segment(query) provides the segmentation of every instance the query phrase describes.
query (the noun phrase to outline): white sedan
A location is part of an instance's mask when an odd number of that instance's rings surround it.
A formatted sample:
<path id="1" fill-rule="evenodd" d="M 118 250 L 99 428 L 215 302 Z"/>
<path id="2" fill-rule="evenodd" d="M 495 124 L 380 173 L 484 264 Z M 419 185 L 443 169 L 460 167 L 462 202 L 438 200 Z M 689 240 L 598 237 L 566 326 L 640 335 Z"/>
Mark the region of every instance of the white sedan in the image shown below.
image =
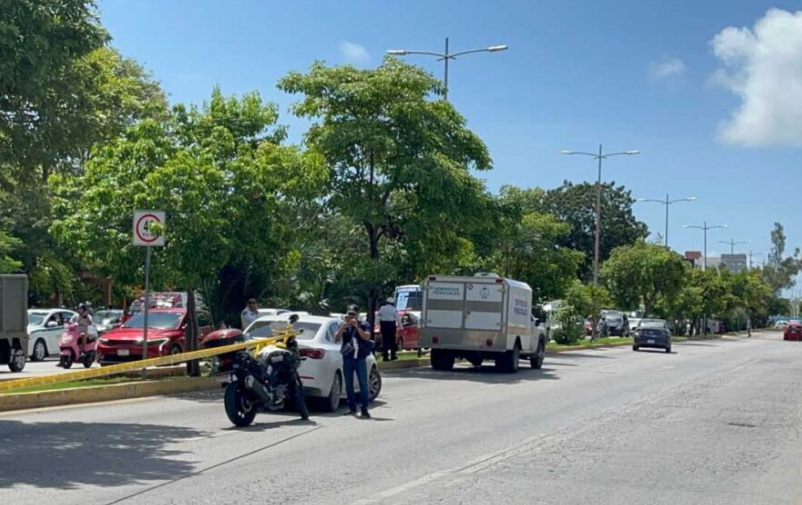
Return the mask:
<path id="1" fill-rule="evenodd" d="M 28 355 L 32 361 L 40 361 L 49 356 L 58 356 L 60 351 L 58 343 L 66 325 L 76 313 L 70 310 L 58 309 L 29 309 L 27 315 L 28 321 L 27 330 L 29 336 Z"/>
<path id="2" fill-rule="evenodd" d="M 293 326 L 294 330 L 300 334 L 296 337 L 300 353 L 305 359 L 298 370 L 304 386 L 305 395 L 319 401 L 325 410 L 333 412 L 338 408 L 341 400 L 345 395 L 343 364 L 339 343 L 335 343 L 335 334 L 343 323 L 339 318 L 316 316 L 298 313 L 299 319 Z M 282 331 L 288 324 L 288 313 L 283 315 L 261 316 L 246 329 L 245 334 L 252 339 L 266 338 Z M 379 396 L 382 382 L 375 357 L 371 355 L 367 357 L 368 381 L 371 403 Z M 354 376 L 355 391 L 359 391 L 359 383 Z"/>

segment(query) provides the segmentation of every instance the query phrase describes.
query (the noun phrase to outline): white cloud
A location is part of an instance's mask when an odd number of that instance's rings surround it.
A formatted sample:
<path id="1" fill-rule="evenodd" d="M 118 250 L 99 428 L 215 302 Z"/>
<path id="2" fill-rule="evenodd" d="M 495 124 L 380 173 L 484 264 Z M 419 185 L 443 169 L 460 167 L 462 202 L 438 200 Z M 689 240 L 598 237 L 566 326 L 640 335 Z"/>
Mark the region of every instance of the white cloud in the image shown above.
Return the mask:
<path id="1" fill-rule="evenodd" d="M 720 127 L 720 136 L 723 141 L 737 145 L 753 147 L 766 146 L 802 146 L 802 40 L 802 12 L 793 13 L 777 9 L 771 9 L 757 21 L 752 29 L 729 27 L 719 32 L 711 42 L 712 49 L 721 66 L 713 76 L 713 82 L 727 89 L 740 98 L 741 104 Z"/>
<path id="2" fill-rule="evenodd" d="M 359 44 L 351 42 L 344 41 L 339 44 L 339 50 L 342 56 L 349 62 L 355 64 L 365 64 L 370 62 L 371 58 L 369 53 L 365 47 Z"/>
<path id="3" fill-rule="evenodd" d="M 682 60 L 678 58 L 671 58 L 658 62 L 651 62 L 648 69 L 649 75 L 652 79 L 658 80 L 662 80 L 681 77 L 686 73 L 686 66 Z"/>

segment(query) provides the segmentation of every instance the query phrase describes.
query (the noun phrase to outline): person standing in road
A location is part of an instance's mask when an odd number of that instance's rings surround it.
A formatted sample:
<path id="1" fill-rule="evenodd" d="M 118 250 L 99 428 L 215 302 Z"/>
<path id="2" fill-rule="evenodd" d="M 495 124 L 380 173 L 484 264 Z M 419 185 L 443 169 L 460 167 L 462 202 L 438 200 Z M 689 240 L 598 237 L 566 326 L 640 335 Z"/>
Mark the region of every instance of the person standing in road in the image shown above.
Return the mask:
<path id="1" fill-rule="evenodd" d="M 393 304 L 392 300 L 386 300 L 378 312 L 378 317 L 380 328 L 380 332 L 382 336 L 382 352 L 384 361 L 397 360 L 397 329 L 401 327 L 401 324 L 398 312 Z"/>
<path id="2" fill-rule="evenodd" d="M 247 301 L 247 305 L 245 309 L 241 312 L 241 319 L 242 331 L 246 330 L 251 323 L 252 323 L 259 317 L 258 306 L 255 298 L 249 298 Z"/>
<path id="3" fill-rule="evenodd" d="M 369 391 L 367 376 L 367 366 L 366 359 L 371 353 L 373 344 L 370 338 L 369 326 L 359 321 L 358 311 L 353 308 L 349 308 L 345 323 L 341 325 L 335 337 L 335 342 L 341 342 L 341 352 L 343 359 L 343 372 L 345 376 L 346 391 L 349 410 L 348 414 L 354 416 L 357 412 L 354 385 L 354 374 L 356 374 L 360 389 L 361 418 L 371 418 L 368 411 Z"/>

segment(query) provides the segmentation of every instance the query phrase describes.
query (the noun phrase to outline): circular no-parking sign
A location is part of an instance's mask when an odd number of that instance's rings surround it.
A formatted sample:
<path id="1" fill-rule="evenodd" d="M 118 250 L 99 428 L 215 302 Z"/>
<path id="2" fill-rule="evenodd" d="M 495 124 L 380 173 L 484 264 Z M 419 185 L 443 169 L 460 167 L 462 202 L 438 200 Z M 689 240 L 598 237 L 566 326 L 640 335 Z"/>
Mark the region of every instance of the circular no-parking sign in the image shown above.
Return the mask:
<path id="1" fill-rule="evenodd" d="M 164 246 L 164 234 L 166 221 L 164 211 L 135 211 L 133 223 L 133 244 L 136 246 Z M 159 225 L 156 227 L 152 226 L 155 224 Z M 159 228 L 157 232 L 154 228 Z"/>

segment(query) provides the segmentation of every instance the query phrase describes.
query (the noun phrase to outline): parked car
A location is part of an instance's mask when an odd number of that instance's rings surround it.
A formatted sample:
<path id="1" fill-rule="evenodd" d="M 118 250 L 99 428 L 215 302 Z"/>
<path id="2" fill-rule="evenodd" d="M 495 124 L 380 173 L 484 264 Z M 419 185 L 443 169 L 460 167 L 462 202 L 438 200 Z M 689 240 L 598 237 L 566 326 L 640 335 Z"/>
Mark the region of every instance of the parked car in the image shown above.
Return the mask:
<path id="1" fill-rule="evenodd" d="M 97 311 L 93 319 L 100 335 L 101 334 L 118 327 L 122 324 L 122 319 L 125 311 L 116 309 L 106 309 Z"/>
<path id="2" fill-rule="evenodd" d="M 663 348 L 665 352 L 670 353 L 672 348 L 671 343 L 671 333 L 665 320 L 659 319 L 642 319 L 637 327 L 632 331 L 633 341 L 632 351 L 638 351 L 641 347 L 648 348 Z"/>
<path id="3" fill-rule="evenodd" d="M 785 320 L 779 320 L 781 321 L 777 321 L 774 325 L 774 328 L 777 329 L 785 330 L 788 326 L 789 325 L 789 321 Z"/>
<path id="4" fill-rule="evenodd" d="M 802 340 L 802 323 L 795 321 L 789 321 L 784 330 L 783 340 L 792 341 L 797 341 Z"/>
<path id="5" fill-rule="evenodd" d="M 602 310 L 601 314 L 606 323 L 608 334 L 611 336 L 628 336 L 630 332 L 630 327 L 628 317 L 623 312 L 615 310 Z"/>
<path id="6" fill-rule="evenodd" d="M 27 311 L 28 353 L 31 361 L 41 361 L 50 356 L 59 357 L 59 341 L 66 325 L 76 313 L 72 311 L 63 309 L 31 309 Z"/>
<path id="7" fill-rule="evenodd" d="M 420 334 L 420 327 L 419 318 L 411 311 L 399 311 L 399 317 L 401 321 L 401 326 L 396 328 L 396 341 L 398 350 L 417 350 L 419 344 Z M 374 333 L 376 340 L 376 351 L 381 353 L 383 344 L 379 323 L 377 322 L 374 328 Z"/>
<path id="8" fill-rule="evenodd" d="M 149 311 L 148 332 L 148 343 L 147 358 L 151 358 L 180 353 L 188 349 L 185 334 L 187 319 L 186 309 L 173 308 L 171 309 L 153 309 Z M 98 360 L 102 365 L 139 360 L 143 359 L 143 341 L 144 313 L 139 312 L 118 328 L 107 332 L 99 339 L 98 352 Z M 212 331 L 209 316 L 203 312 L 199 312 L 197 321 L 201 339 Z"/>
<path id="9" fill-rule="evenodd" d="M 340 319 L 332 317 L 304 315 L 300 315 L 293 327 L 298 333 L 297 340 L 301 356 L 305 358 L 299 369 L 305 395 L 319 402 L 326 411 L 336 411 L 345 392 L 342 356 L 340 352 L 340 344 L 335 342 L 335 335 L 343 323 Z M 264 316 L 257 319 L 245 331 L 246 338 L 252 339 L 267 338 L 284 330 L 288 324 L 288 319 L 285 315 Z M 371 401 L 378 397 L 382 383 L 375 357 L 371 355 L 367 357 L 368 377 Z M 358 381 L 355 380 L 355 387 L 358 392 Z"/>

